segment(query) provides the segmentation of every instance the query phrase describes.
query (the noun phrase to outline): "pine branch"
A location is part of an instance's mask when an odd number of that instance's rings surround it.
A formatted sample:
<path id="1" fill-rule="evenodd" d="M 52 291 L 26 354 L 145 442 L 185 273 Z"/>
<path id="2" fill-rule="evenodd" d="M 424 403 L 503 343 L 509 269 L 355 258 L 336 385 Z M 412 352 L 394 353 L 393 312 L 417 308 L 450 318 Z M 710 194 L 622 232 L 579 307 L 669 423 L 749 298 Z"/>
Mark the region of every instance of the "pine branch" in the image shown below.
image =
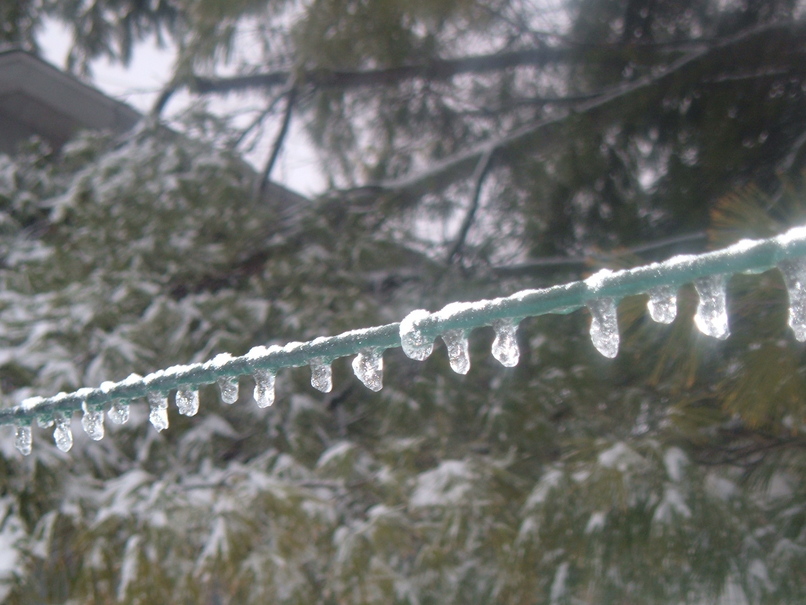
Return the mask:
<path id="1" fill-rule="evenodd" d="M 296 87 L 291 86 L 287 94 L 287 103 L 281 127 L 275 140 L 269 157 L 262 173 L 257 192 L 258 198 L 262 198 L 265 194 L 270 180 L 270 175 L 278 157 L 289 128 L 295 104 L 297 91 Z"/>

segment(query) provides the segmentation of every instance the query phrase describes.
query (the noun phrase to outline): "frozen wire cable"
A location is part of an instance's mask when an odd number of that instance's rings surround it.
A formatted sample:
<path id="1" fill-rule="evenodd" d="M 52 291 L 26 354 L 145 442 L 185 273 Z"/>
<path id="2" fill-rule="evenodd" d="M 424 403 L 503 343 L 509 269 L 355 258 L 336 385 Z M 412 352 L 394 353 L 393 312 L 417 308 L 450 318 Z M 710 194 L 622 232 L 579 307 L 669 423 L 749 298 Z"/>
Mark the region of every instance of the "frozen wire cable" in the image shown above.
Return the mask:
<path id="1" fill-rule="evenodd" d="M 176 366 L 144 376 L 133 375 L 120 382 L 105 382 L 98 388 L 85 388 L 47 398 L 33 397 L 12 408 L 0 410 L 0 424 L 16 424 L 16 444 L 21 453 L 31 453 L 31 424 L 36 420 L 43 427 L 55 425 L 54 438 L 58 447 L 66 452 L 72 444 L 70 420 L 74 411 L 83 410 L 82 424 L 91 438 L 102 439 L 104 410 L 113 422 L 121 423 L 127 421 L 129 400 L 146 397 L 151 409 L 150 419 L 157 431 L 168 427 L 168 392 L 176 390 L 175 402 L 180 413 L 191 416 L 199 410 L 198 387 L 218 382 L 224 402 L 233 403 L 238 399 L 238 376 L 251 375 L 255 378 L 254 399 L 261 408 L 273 403 L 275 375 L 281 368 L 311 365 L 313 387 L 326 392 L 332 388 L 330 365 L 335 358 L 356 355 L 352 365 L 358 378 L 373 391 L 382 387 L 382 351 L 400 346 L 409 357 L 422 360 L 428 357 L 438 336 L 444 339 L 453 370 L 464 374 L 469 370 L 467 335 L 476 327 L 493 326 L 496 336 L 492 346 L 493 356 L 506 366 L 516 366 L 519 352 L 514 334 L 521 319 L 551 313 L 567 314 L 587 305 L 592 315 L 591 336 L 594 346 L 607 357 L 617 356 L 619 340 L 616 312 L 618 301 L 625 296 L 649 293 L 648 312 L 656 322 L 669 323 L 675 318 L 677 288 L 692 281 L 701 300 L 694 321 L 704 334 L 723 339 L 729 335 L 725 295 L 726 278 L 735 273 L 760 273 L 776 266 L 781 270 L 790 296 L 789 322 L 799 341 L 806 341 L 806 236 L 806 227 L 798 227 L 772 239 L 744 240 L 722 250 L 696 255 L 684 255 L 628 270 L 616 271 L 602 270 L 587 279 L 543 289 L 521 291 L 507 297 L 464 303 L 453 303 L 434 313 L 423 310 L 412 311 L 403 321 L 282 346 L 256 347 L 239 358 L 224 353 L 205 363 Z"/>

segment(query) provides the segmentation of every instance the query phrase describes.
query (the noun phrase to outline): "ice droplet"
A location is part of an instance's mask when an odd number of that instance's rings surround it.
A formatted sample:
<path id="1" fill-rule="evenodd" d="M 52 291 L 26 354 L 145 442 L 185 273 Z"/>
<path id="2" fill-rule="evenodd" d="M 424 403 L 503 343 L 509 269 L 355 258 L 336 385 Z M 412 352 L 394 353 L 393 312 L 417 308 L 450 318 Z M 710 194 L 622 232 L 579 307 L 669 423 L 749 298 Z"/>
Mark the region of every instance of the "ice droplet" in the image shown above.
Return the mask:
<path id="1" fill-rule="evenodd" d="M 591 340 L 596 349 L 604 356 L 610 358 L 614 358 L 618 355 L 620 337 L 619 337 L 616 300 L 611 297 L 604 297 L 586 302 L 592 317 L 590 332 Z"/>
<path id="2" fill-rule="evenodd" d="M 238 377 L 232 377 L 226 376 L 217 378 L 217 383 L 219 388 L 222 401 L 227 404 L 233 404 L 238 400 L 239 394 L 239 381 Z"/>
<path id="3" fill-rule="evenodd" d="M 648 291 L 649 299 L 647 306 L 651 318 L 656 322 L 665 324 L 669 324 L 673 322 L 677 313 L 677 286 L 661 285 Z"/>
<path id="4" fill-rule="evenodd" d="M 43 416 L 37 416 L 36 421 L 38 427 L 44 429 L 52 427 L 54 424 L 54 419 L 49 417 Z"/>
<path id="5" fill-rule="evenodd" d="M 429 317 L 430 313 L 422 308 L 411 312 L 400 322 L 400 335 L 403 352 L 410 358 L 421 361 L 426 359 L 431 353 L 433 349 L 433 341 L 427 338 L 421 331 L 417 324 L 422 320 Z"/>
<path id="6" fill-rule="evenodd" d="M 364 385 L 371 390 L 376 392 L 382 390 L 383 366 L 383 349 L 367 349 L 358 353 L 351 363 L 355 374 Z"/>
<path id="7" fill-rule="evenodd" d="M 270 370 L 256 370 L 253 375 L 255 382 L 255 386 L 253 394 L 258 407 L 263 408 L 269 407 L 273 404 L 275 397 L 275 382 L 276 374 Z"/>
<path id="8" fill-rule="evenodd" d="M 467 374 L 470 368 L 470 361 L 468 347 L 468 332 L 462 329 L 445 331 L 441 336 L 446 345 L 450 364 L 452 369 L 459 374 Z"/>
<path id="9" fill-rule="evenodd" d="M 129 420 L 130 412 L 130 406 L 128 401 L 122 400 L 115 400 L 109 410 L 107 414 L 110 420 L 114 423 L 120 425 L 124 424 Z"/>
<path id="10" fill-rule="evenodd" d="M 31 454 L 32 448 L 32 431 L 30 425 L 17 425 L 15 432 L 15 446 L 20 452 L 22 454 L 26 456 Z"/>
<path id="11" fill-rule="evenodd" d="M 696 325 L 703 334 L 724 340 L 730 335 L 726 303 L 726 289 L 727 279 L 725 275 L 714 275 L 695 280 L 694 285 L 699 297 L 699 304 L 694 319 Z"/>
<path id="12" fill-rule="evenodd" d="M 54 416 L 55 426 L 53 435 L 55 444 L 59 450 L 66 453 L 73 447 L 73 437 L 70 425 L 71 416 L 65 416 L 60 414 Z"/>
<path id="13" fill-rule="evenodd" d="M 153 427 L 159 432 L 167 429 L 169 425 L 168 412 L 168 400 L 167 395 L 156 391 L 149 391 L 147 394 L 147 399 L 150 407 L 149 420 Z"/>
<path id="14" fill-rule="evenodd" d="M 516 335 L 518 325 L 516 321 L 511 319 L 495 320 L 492 325 L 495 332 L 495 336 L 492 346 L 492 353 L 495 359 L 506 367 L 513 367 L 517 365 L 519 360 L 519 350 Z"/>
<path id="15" fill-rule="evenodd" d="M 332 389 L 332 369 L 330 363 L 326 363 L 321 359 L 315 359 L 311 361 L 311 385 L 316 389 L 324 393 L 329 393 Z"/>
<path id="16" fill-rule="evenodd" d="M 789 297 L 789 314 L 788 322 L 794 333 L 796 339 L 801 342 L 806 341 L 806 258 L 798 258 L 784 261 L 779 264 L 779 268 L 783 276 Z"/>
<path id="17" fill-rule="evenodd" d="M 96 441 L 103 439 L 105 433 L 104 426 L 104 417 L 102 409 L 94 409 L 89 407 L 85 400 L 82 404 L 83 413 L 81 422 L 85 431 L 90 438 Z"/>
<path id="18" fill-rule="evenodd" d="M 176 393 L 175 400 L 177 408 L 180 414 L 187 416 L 195 416 L 199 410 L 199 395 L 198 390 L 186 385 L 178 389 Z"/>

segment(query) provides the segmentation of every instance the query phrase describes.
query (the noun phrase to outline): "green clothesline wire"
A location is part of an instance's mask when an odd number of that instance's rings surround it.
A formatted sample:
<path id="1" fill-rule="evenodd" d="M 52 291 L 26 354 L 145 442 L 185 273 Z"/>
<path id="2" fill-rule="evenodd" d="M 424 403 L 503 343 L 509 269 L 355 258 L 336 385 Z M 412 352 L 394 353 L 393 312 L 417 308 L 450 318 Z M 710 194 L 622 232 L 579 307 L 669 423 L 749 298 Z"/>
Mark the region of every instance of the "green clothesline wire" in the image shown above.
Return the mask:
<path id="1" fill-rule="evenodd" d="M 677 256 L 666 261 L 615 272 L 604 270 L 585 280 L 543 289 L 525 290 L 506 297 L 467 303 L 453 303 L 436 313 L 417 312 L 416 327 L 425 341 L 431 342 L 444 332 L 488 326 L 499 320 L 515 320 L 551 313 L 569 313 L 582 307 L 589 301 L 607 297 L 619 300 L 625 296 L 641 294 L 662 286 L 677 287 L 703 277 L 767 271 L 785 260 L 806 256 L 806 227 L 797 227 L 773 239 L 745 240 L 722 250 L 695 255 Z M 69 415 L 83 408 L 102 409 L 117 401 L 146 397 L 149 392 L 166 393 L 177 388 L 195 388 L 216 382 L 218 378 L 243 376 L 263 370 L 274 372 L 285 367 L 297 367 L 354 355 L 369 350 L 383 350 L 401 346 L 400 322 L 347 332 L 302 343 L 291 343 L 285 347 L 257 348 L 240 358 L 221 355 L 205 363 L 177 366 L 141 377 L 135 375 L 118 383 L 106 382 L 99 388 L 86 388 L 45 398 L 29 398 L 19 406 L 0 410 L 0 424 L 30 425 L 38 417 L 49 419 L 58 413 Z"/>

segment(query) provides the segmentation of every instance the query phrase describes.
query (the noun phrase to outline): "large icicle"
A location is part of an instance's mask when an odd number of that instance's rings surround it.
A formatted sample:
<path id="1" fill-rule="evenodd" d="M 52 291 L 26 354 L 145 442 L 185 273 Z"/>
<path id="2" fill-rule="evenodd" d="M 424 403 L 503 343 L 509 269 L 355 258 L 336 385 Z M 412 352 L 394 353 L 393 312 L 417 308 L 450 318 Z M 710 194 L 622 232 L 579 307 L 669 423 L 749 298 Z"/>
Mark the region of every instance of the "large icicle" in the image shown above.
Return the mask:
<path id="1" fill-rule="evenodd" d="M 703 334 L 720 339 L 727 339 L 730 334 L 729 330 L 727 309 L 726 292 L 727 279 L 725 275 L 713 275 L 695 280 L 694 285 L 699 297 L 699 304 L 694 319 L 696 325 Z"/>
<path id="2" fill-rule="evenodd" d="M 803 257 L 784 261 L 779 264 L 779 268 L 782 273 L 789 297 L 789 303 L 788 322 L 794 333 L 796 339 L 801 342 L 806 341 L 806 258 Z"/>
<path id="3" fill-rule="evenodd" d="M 17 424 L 15 431 L 15 446 L 20 452 L 22 454 L 26 456 L 31 454 L 32 448 L 32 430 L 30 425 L 26 424 Z"/>
<path id="4" fill-rule="evenodd" d="M 189 385 L 185 385 L 177 389 L 175 399 L 177 408 L 180 414 L 191 417 L 196 415 L 199 410 L 199 394 L 197 389 Z"/>
<path id="5" fill-rule="evenodd" d="M 147 399 L 150 407 L 149 420 L 153 427 L 159 432 L 167 429 L 169 425 L 168 412 L 168 399 L 166 394 L 155 391 L 149 391 L 147 394 Z"/>
<path id="6" fill-rule="evenodd" d="M 429 317 L 430 313 L 422 309 L 411 311 L 401 322 L 399 327 L 402 348 L 405 354 L 409 357 L 416 360 L 424 360 L 430 355 L 433 350 L 433 341 L 426 337 L 417 325 L 419 321 Z"/>
<path id="7" fill-rule="evenodd" d="M 90 407 L 85 400 L 82 404 L 82 409 L 83 413 L 81 422 L 85 431 L 90 438 L 96 441 L 102 440 L 105 434 L 104 423 L 104 414 L 102 409 L 97 409 Z"/>
<path id="8" fill-rule="evenodd" d="M 73 447 L 73 437 L 70 425 L 71 417 L 70 415 L 54 414 L 55 427 L 53 435 L 54 441 L 58 449 L 63 452 L 67 452 Z"/>
<path id="9" fill-rule="evenodd" d="M 355 374 L 367 388 L 376 392 L 382 390 L 383 366 L 383 350 L 379 349 L 367 349 L 358 353 L 351 363 Z"/>
<path id="10" fill-rule="evenodd" d="M 453 370 L 460 374 L 467 374 L 470 368 L 470 360 L 468 346 L 468 332 L 462 329 L 445 331 L 441 336 L 446 345 L 450 365 Z"/>
<path id="11" fill-rule="evenodd" d="M 310 364 L 311 370 L 311 386 L 324 393 L 329 393 L 332 389 L 332 368 L 330 363 L 318 358 L 312 360 Z"/>
<path id="12" fill-rule="evenodd" d="M 663 285 L 654 288 L 648 291 L 649 299 L 647 306 L 651 318 L 656 322 L 665 324 L 669 324 L 673 322 L 677 313 L 677 286 Z"/>
<path id="13" fill-rule="evenodd" d="M 511 319 L 495 320 L 492 325 L 495 332 L 495 336 L 492 346 L 492 353 L 495 359 L 506 367 L 513 367 L 517 365 L 519 360 L 519 349 L 516 336 L 518 321 Z"/>
<path id="14" fill-rule="evenodd" d="M 618 326 L 616 300 L 610 297 L 603 297 L 586 302 L 592 317 L 590 332 L 591 340 L 597 350 L 606 357 L 615 358 L 618 353 L 620 340 Z"/>
<path id="15" fill-rule="evenodd" d="M 239 399 L 239 381 L 238 377 L 225 376 L 217 378 L 217 384 L 219 388 L 222 401 L 227 404 L 234 404 Z"/>
<path id="16" fill-rule="evenodd" d="M 269 407 L 273 404 L 275 397 L 275 379 L 276 375 L 274 371 L 268 370 L 255 370 L 253 374 L 255 385 L 253 395 L 258 407 L 263 408 Z"/>

